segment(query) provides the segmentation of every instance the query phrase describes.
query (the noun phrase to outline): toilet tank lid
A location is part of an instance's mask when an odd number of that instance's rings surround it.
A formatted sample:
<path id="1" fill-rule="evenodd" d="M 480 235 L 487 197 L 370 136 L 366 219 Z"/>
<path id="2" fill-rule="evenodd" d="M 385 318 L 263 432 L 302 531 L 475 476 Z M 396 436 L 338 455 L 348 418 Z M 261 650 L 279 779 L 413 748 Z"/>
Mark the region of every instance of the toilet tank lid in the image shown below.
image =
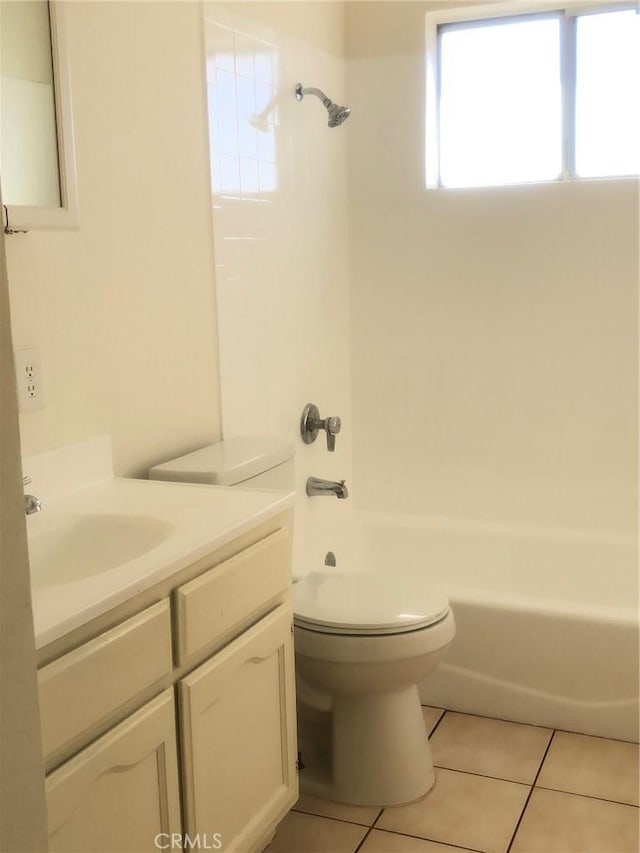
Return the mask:
<path id="1" fill-rule="evenodd" d="M 285 439 L 264 437 L 234 437 L 204 447 L 177 458 L 155 466 L 149 472 L 150 479 L 168 480 L 231 486 L 237 484 L 265 472 L 294 457 L 294 445 Z"/>

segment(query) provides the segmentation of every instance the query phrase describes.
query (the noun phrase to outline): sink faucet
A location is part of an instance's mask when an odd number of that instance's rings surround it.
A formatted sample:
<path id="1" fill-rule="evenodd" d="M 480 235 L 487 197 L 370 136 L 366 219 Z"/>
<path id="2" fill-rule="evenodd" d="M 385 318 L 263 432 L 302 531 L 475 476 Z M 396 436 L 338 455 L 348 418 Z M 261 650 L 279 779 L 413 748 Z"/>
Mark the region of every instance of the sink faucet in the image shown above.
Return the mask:
<path id="1" fill-rule="evenodd" d="M 42 508 L 42 503 L 36 496 L 29 494 L 24 494 L 24 504 L 25 514 L 30 515 L 39 512 Z M 23 476 L 23 486 L 31 484 L 32 480 L 30 476 Z"/>
<path id="2" fill-rule="evenodd" d="M 346 499 L 348 496 L 348 491 L 344 480 L 338 481 L 332 481 L 314 477 L 308 477 L 306 485 L 306 493 L 310 496 L 321 496 L 334 495 L 340 499 Z"/>

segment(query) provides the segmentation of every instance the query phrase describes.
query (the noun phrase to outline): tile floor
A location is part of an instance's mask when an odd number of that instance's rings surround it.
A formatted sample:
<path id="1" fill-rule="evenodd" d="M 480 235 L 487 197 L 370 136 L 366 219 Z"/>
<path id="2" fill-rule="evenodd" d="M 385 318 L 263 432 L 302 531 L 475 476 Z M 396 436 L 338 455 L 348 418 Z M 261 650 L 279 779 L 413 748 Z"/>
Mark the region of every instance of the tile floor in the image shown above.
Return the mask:
<path id="1" fill-rule="evenodd" d="M 303 795 L 282 823 L 266 853 L 481 853 L 639 853 L 639 747 L 635 744 L 423 707 L 426 731 L 431 740 L 436 776 L 435 786 L 425 798 L 412 804 L 384 809 L 339 805 Z"/>

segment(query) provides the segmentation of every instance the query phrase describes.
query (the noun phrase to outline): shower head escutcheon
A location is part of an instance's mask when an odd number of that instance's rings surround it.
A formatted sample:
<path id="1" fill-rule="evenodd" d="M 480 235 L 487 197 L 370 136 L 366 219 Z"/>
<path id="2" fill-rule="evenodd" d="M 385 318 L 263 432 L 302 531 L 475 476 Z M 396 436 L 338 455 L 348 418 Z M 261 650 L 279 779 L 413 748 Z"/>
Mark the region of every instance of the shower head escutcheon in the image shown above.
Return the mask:
<path id="1" fill-rule="evenodd" d="M 329 115 L 328 126 L 332 128 L 341 125 L 349 116 L 351 112 L 350 108 L 333 103 L 322 91 L 314 87 L 304 87 L 300 82 L 296 86 L 295 93 L 297 100 L 300 101 L 308 94 L 312 94 L 319 98 L 327 110 Z"/>

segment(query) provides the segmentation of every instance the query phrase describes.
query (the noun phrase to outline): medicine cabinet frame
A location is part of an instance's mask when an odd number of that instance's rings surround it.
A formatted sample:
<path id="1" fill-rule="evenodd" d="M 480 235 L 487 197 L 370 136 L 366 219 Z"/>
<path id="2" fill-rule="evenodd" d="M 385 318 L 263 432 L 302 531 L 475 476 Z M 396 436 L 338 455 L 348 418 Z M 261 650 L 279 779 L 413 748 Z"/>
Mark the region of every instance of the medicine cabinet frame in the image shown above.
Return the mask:
<path id="1" fill-rule="evenodd" d="M 79 228 L 77 182 L 72 103 L 71 77 L 69 53 L 66 4 L 57 0 L 49 0 L 49 13 L 56 125 L 60 196 L 61 204 L 57 207 L 4 204 L 3 223 L 5 233 L 27 232 L 33 230 L 70 230 Z"/>

